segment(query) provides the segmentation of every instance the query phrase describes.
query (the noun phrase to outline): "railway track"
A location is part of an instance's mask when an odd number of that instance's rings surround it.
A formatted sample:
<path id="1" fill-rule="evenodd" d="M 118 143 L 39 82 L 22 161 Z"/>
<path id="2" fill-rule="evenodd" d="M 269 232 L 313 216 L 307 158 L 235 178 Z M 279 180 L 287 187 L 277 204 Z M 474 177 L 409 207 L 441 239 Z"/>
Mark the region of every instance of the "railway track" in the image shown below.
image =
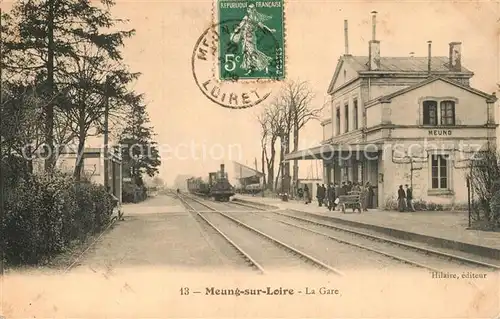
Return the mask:
<path id="1" fill-rule="evenodd" d="M 464 265 L 496 271 L 500 270 L 500 265 L 489 262 L 481 261 L 468 256 L 461 256 L 455 253 L 449 253 L 421 246 L 383 237 L 336 225 L 332 222 L 320 222 L 311 214 L 303 212 L 310 218 L 279 212 L 269 212 L 264 208 L 254 205 L 243 203 L 231 202 L 233 204 L 250 208 L 262 211 L 258 216 L 267 218 L 286 225 L 323 236 L 338 242 L 380 254 L 407 264 L 409 264 L 435 272 L 445 272 L 441 267 L 447 266 L 446 264 Z"/>
<path id="2" fill-rule="evenodd" d="M 278 262 L 278 266 L 282 267 L 287 266 L 294 267 L 308 265 L 324 272 L 343 276 L 342 272 L 303 252 L 235 218 L 230 216 L 225 212 L 219 210 L 191 196 L 181 195 L 179 198 L 192 214 L 193 214 L 202 222 L 208 225 L 227 241 L 246 261 L 250 266 L 263 275 L 267 272 L 261 264 L 266 264 L 270 265 L 274 262 Z M 262 241 L 260 245 L 248 240 L 248 235 L 259 236 Z M 202 212 L 194 207 L 192 203 L 206 208 L 213 213 Z M 256 259 L 263 260 L 257 263 Z M 251 255 L 246 251 L 252 251 Z M 254 258 L 250 255 L 259 256 Z M 235 242 L 234 238 L 238 238 Z"/>
<path id="3" fill-rule="evenodd" d="M 188 210 L 193 216 L 196 221 L 209 227 L 225 240 L 242 258 L 249 267 L 261 274 L 265 274 L 263 267 L 250 256 L 232 240 L 216 226 L 203 216 L 203 214 L 193 206 L 192 202 L 199 204 L 199 202 L 190 197 L 183 195 L 176 195 L 176 196 Z"/>

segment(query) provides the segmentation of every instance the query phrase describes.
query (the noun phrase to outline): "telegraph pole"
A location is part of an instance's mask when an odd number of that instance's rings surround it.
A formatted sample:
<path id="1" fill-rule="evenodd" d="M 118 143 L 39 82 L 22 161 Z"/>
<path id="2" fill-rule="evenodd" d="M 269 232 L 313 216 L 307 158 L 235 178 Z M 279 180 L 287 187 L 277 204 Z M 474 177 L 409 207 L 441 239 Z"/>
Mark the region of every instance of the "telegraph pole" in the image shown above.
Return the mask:
<path id="1" fill-rule="evenodd" d="M 108 191 L 109 183 L 109 152 L 108 148 L 109 138 L 109 92 L 110 78 L 111 77 L 107 76 L 105 86 L 105 94 L 104 105 L 105 109 L 104 114 L 104 184 L 106 191 Z"/>

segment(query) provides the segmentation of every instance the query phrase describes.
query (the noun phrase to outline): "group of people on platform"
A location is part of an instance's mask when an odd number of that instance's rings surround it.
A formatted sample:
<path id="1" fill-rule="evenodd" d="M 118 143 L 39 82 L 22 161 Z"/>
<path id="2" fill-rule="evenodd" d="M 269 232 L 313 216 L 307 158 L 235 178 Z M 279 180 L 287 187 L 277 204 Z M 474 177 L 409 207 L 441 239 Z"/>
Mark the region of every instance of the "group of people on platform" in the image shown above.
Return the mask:
<path id="1" fill-rule="evenodd" d="M 330 184 L 325 188 L 325 183 L 321 185 L 317 182 L 316 196 L 319 207 L 326 206 L 330 211 L 335 210 L 337 205 L 339 202 L 339 196 L 346 195 L 352 192 L 359 192 L 362 207 L 365 212 L 369 208 L 373 208 L 373 203 L 374 193 L 372 185 L 368 182 L 364 185 L 355 182 L 347 181 L 339 185 L 338 183 Z M 301 187 L 298 191 L 299 198 L 305 200 L 305 204 L 311 203 L 312 199 L 312 194 L 307 185 L 305 185 L 303 189 Z"/>
<path id="2" fill-rule="evenodd" d="M 405 184 L 405 189 L 403 189 L 403 185 L 400 185 L 398 191 L 398 210 L 401 212 L 407 211 L 411 211 L 414 212 L 415 210 L 413 203 L 413 198 L 412 189 L 407 185 L 409 184 Z"/>

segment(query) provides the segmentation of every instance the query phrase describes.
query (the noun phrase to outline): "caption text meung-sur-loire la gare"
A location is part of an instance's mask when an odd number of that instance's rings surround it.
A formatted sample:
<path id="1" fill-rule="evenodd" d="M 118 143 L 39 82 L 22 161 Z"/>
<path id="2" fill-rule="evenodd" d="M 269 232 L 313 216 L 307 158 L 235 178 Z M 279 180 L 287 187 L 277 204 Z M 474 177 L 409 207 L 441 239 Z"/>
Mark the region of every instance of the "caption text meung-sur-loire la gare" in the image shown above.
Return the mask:
<path id="1" fill-rule="evenodd" d="M 204 292 L 202 291 L 190 291 L 190 289 L 186 287 L 182 287 L 180 290 L 180 295 L 201 294 L 215 296 L 235 296 L 258 295 L 278 296 L 291 295 L 340 295 L 340 291 L 338 289 L 334 289 L 325 287 L 316 288 L 306 287 L 301 290 L 280 287 L 278 288 L 269 287 L 261 288 L 249 288 L 243 289 L 237 288 L 231 289 L 210 287 L 206 287 Z"/>

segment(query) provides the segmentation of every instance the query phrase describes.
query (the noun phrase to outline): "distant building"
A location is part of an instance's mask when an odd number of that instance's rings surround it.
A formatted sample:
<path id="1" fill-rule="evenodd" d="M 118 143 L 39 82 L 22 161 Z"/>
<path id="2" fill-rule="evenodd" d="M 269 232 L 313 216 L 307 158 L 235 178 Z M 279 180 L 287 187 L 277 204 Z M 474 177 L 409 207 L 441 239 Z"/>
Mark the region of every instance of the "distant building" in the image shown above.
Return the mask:
<path id="1" fill-rule="evenodd" d="M 105 177 L 104 169 L 105 163 L 104 148 L 92 148 L 86 147 L 82 158 L 83 164 L 81 176 L 89 179 L 89 180 L 98 184 L 104 185 Z M 116 153 L 110 147 L 109 151 L 108 172 L 108 184 L 111 193 L 117 197 L 121 204 L 122 200 L 122 182 L 121 155 Z M 72 174 L 74 172 L 77 158 L 77 148 L 67 146 L 59 155 L 56 162 L 56 168 L 61 171 Z M 34 160 L 34 171 L 43 171 L 44 161 L 42 158 Z"/>
<path id="2" fill-rule="evenodd" d="M 240 187 L 244 187 L 248 185 L 258 184 L 263 185 L 263 174 L 257 170 L 243 164 L 233 161 L 234 167 L 234 179 L 236 180 Z"/>
<path id="3" fill-rule="evenodd" d="M 369 43 L 369 56 L 353 56 L 349 54 L 346 39 L 346 53 L 340 58 L 328 89 L 331 103 L 328 114 L 322 122 L 323 130 L 323 140 L 320 146 L 286 155 L 286 160 L 322 158 L 324 163 L 324 182 L 347 181 L 370 182 L 374 187 L 377 205 L 382 206 L 387 199 L 395 196 L 399 185 L 410 184 L 414 187 L 414 198 L 442 204 L 450 204 L 467 200 L 464 168 L 472 153 L 488 143 L 496 144 L 495 96 L 470 87 L 470 80 L 474 74 L 462 65 L 461 42 L 449 43 L 449 56 L 431 56 L 431 42 L 428 42 L 428 57 L 380 57 L 380 42 L 375 37 L 375 14 L 373 20 L 373 38 Z"/>
<path id="4" fill-rule="evenodd" d="M 187 188 L 187 179 L 194 177 L 191 175 L 185 174 L 181 174 L 183 175 L 177 175 L 175 179 L 174 180 L 173 186 L 175 189 L 179 189 L 186 190 Z"/>

